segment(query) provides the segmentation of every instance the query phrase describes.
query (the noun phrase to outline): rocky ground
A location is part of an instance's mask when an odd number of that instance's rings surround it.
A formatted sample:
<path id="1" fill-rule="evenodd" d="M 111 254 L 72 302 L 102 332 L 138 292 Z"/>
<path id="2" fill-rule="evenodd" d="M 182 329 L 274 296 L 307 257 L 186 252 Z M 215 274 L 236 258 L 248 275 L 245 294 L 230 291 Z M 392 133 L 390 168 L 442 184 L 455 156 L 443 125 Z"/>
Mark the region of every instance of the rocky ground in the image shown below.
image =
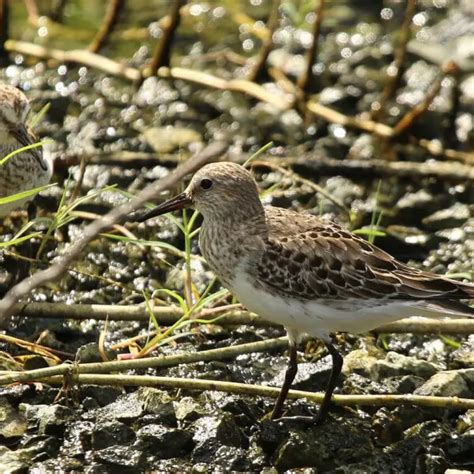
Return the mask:
<path id="1" fill-rule="evenodd" d="M 311 162 L 324 158 L 370 160 L 379 158 L 384 147 L 375 137 L 316 119 L 306 122 L 294 111 L 282 112 L 237 94 L 193 87 L 184 82 L 147 79 L 137 92 L 129 84 L 82 67 L 30 63 L 17 56 L 16 63 L 0 71 L 0 77 L 25 89 L 37 108 L 48 102 L 52 105 L 37 129 L 40 135 L 53 137 L 57 185 L 42 194 L 39 214 L 51 217 L 66 186 L 68 197 L 79 181 L 81 155 L 90 157 L 80 189 L 82 195 L 113 185 L 132 194 L 163 175 L 206 143 L 224 139 L 229 145 L 229 159 L 241 162 L 271 139 L 275 145 L 265 158 L 283 166 L 288 158 L 306 157 L 305 165 L 294 169 L 323 188 L 349 208 L 352 220 L 310 187 L 260 167 L 256 174 L 267 203 L 322 214 L 354 229 L 370 224 L 374 210 L 384 210 L 376 244 L 402 259 L 427 270 L 471 278 L 474 265 L 474 182 L 427 178 L 318 174 L 311 171 Z M 474 410 L 425 409 L 408 405 L 396 407 L 335 408 L 325 425 L 308 428 L 295 422 L 273 422 L 262 419 L 272 408 L 271 400 L 219 393 L 89 386 L 78 386 L 70 397 L 58 396 L 60 388 L 34 383 L 0 387 L 0 472 L 139 472 L 150 470 L 168 472 L 287 471 L 355 473 L 404 472 L 443 473 L 449 468 L 474 471 Z M 337 394 L 419 394 L 474 398 L 474 336 L 382 335 L 338 335 L 336 343 L 346 359 Z M 320 102 L 350 115 L 369 109 L 382 90 L 386 67 L 393 57 L 392 41 L 404 9 L 391 3 L 366 17 L 345 5 L 330 6 L 316 69 L 320 72 Z M 183 260 L 157 247 L 146 248 L 102 238 L 89 246 L 77 268 L 83 272 L 70 272 L 57 284 L 34 292 L 35 301 L 108 304 L 143 303 L 143 293 L 165 287 L 181 292 Z M 388 108 L 387 123 L 394 124 L 425 95 L 439 68 L 422 40 L 434 35 L 449 54 L 454 32 L 472 40 L 472 13 L 466 5 L 426 1 L 414 19 L 420 43 L 412 43 L 403 83 Z M 439 95 L 411 132 L 418 138 L 451 138 L 456 149 L 472 150 L 473 74 L 467 59 L 459 84 L 460 96 L 454 131 L 449 129 L 453 81 L 445 79 Z M 285 351 L 242 355 L 233 360 L 193 364 L 150 371 L 146 374 L 212 379 L 280 386 L 286 365 Z M 104 322 L 14 319 L 6 334 L 33 341 L 40 335 L 43 344 L 86 362 L 101 360 L 97 342 Z M 232 328 L 217 325 L 198 327 L 175 344 L 160 348 L 156 355 L 229 346 L 283 335 L 282 330 L 244 326 Z M 316 391 L 323 389 L 330 370 L 330 359 L 321 346 L 313 342 L 301 347 L 299 373 L 294 388 Z M 289 20 L 276 33 L 276 47 L 268 61 L 283 68 L 290 78 L 298 74 L 299 54 L 306 43 L 302 29 L 289 27 Z M 183 249 L 183 238 L 176 226 L 164 218 L 133 229 L 143 239 L 164 241 Z M 88 222 L 79 217 L 58 229 L 42 257 L 50 262 L 74 241 Z M 77 208 L 82 211 L 102 214 L 128 197 L 108 188 Z M 146 324 L 110 322 L 107 345 L 146 331 Z M 415 146 L 394 146 L 396 160 L 424 162 L 433 158 Z M 193 262 L 193 281 L 201 292 L 213 277 L 199 259 Z M 209 64 L 192 49 L 189 37 L 184 47 L 186 66 L 204 70 Z M 302 401 L 287 403 L 292 415 L 316 408 Z M 0 341 L 0 351 L 18 357 L 26 351 Z M 20 224 L 14 219 L 3 224 L 3 234 L 9 239 Z M 216 74 L 239 75 L 239 68 L 216 64 Z M 132 60 L 138 65 L 147 52 L 140 50 Z M 243 45 L 250 35 L 244 31 L 239 38 Z M 2 279 L 8 284 L 7 269 Z"/>

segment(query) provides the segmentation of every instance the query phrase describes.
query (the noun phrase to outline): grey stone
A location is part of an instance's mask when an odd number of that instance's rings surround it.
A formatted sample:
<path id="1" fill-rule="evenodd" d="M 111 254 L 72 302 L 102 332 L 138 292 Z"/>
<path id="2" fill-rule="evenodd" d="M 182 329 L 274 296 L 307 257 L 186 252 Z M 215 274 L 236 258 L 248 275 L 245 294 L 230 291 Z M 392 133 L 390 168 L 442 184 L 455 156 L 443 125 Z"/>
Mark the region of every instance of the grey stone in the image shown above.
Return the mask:
<path id="1" fill-rule="evenodd" d="M 92 410 L 82 416 L 85 419 L 95 419 L 100 422 L 100 421 L 105 422 L 113 419 L 127 423 L 133 422 L 143 415 L 143 403 L 138 397 L 136 393 L 131 393 L 120 396 L 116 401 L 96 410 Z"/>
<path id="2" fill-rule="evenodd" d="M 445 372 L 440 372 L 434 375 L 420 387 L 415 390 L 415 395 L 434 396 L 444 396 L 449 397 L 453 396 L 462 397 L 470 397 L 471 392 L 463 376 L 457 371 L 443 371 Z"/>
<path id="3" fill-rule="evenodd" d="M 365 340 L 361 340 L 359 348 L 352 351 L 345 356 L 343 364 L 342 373 L 346 374 L 354 373 L 365 376 L 369 376 L 372 372 L 374 364 L 378 361 L 384 359 L 385 353 L 375 345 L 373 340 L 369 339 Z"/>
<path id="4" fill-rule="evenodd" d="M 94 459 L 103 463 L 108 464 L 122 468 L 134 469 L 138 469 L 143 461 L 144 453 L 135 449 L 135 448 L 128 446 L 111 446 L 101 450 L 94 451 L 93 454 Z"/>
<path id="5" fill-rule="evenodd" d="M 24 412 L 26 417 L 28 420 L 38 424 L 38 433 L 56 436 L 61 436 L 64 432 L 66 425 L 73 417 L 73 412 L 70 408 L 59 405 L 38 405 L 20 404 L 20 410 Z"/>
<path id="6" fill-rule="evenodd" d="M 149 387 L 143 387 L 138 390 L 137 395 L 139 399 L 143 401 L 143 407 L 146 413 L 158 415 L 161 422 L 171 425 L 176 425 L 177 420 L 173 400 L 167 392 L 165 391 Z"/>
<path id="7" fill-rule="evenodd" d="M 468 220 L 470 216 L 470 210 L 468 205 L 460 203 L 457 203 L 449 208 L 438 211 L 423 219 L 422 222 L 429 230 L 438 230 L 460 226 Z"/>
<path id="8" fill-rule="evenodd" d="M 143 135 L 148 144 L 158 153 L 170 153 L 181 148 L 186 148 L 193 143 L 200 143 L 202 140 L 201 134 L 194 130 L 182 127 L 168 126 L 166 127 L 154 127 L 147 129 L 143 133 Z"/>
<path id="9" fill-rule="evenodd" d="M 384 360 L 378 360 L 373 364 L 371 372 L 372 377 L 376 380 L 379 381 L 387 377 L 390 377 L 411 374 L 426 379 L 435 374 L 441 368 L 432 363 L 412 357 L 399 354 L 395 352 L 388 352 Z"/>
<path id="10" fill-rule="evenodd" d="M 147 450 L 152 450 L 154 455 L 160 459 L 167 459 L 182 456 L 191 451 L 193 446 L 192 436 L 190 432 L 182 429 L 173 428 L 169 428 L 162 425 L 153 424 L 142 427 L 137 433 L 137 439 L 140 446 Z"/>
<path id="11" fill-rule="evenodd" d="M 27 429 L 27 422 L 26 417 L 22 414 L 9 403 L 6 397 L 0 397 L 0 437 L 7 438 L 17 437 L 23 435 Z"/>
<path id="12" fill-rule="evenodd" d="M 93 450 L 98 450 L 106 448 L 110 446 L 123 445 L 133 442 L 135 438 L 135 434 L 133 430 L 123 423 L 114 420 L 109 422 L 95 425 L 91 433 L 91 446 Z"/>
<path id="13" fill-rule="evenodd" d="M 7 474 L 12 474 L 23 473 L 27 470 L 32 458 L 34 454 L 30 451 L 21 449 L 17 450 L 11 450 L 4 446 L 0 446 L 0 472 Z"/>
<path id="14" fill-rule="evenodd" d="M 194 431 L 193 440 L 196 445 L 192 457 L 193 461 L 198 462 L 211 462 L 215 453 L 216 449 L 223 445 L 237 447 L 241 447 L 242 443 L 242 437 L 239 429 L 236 424 L 233 416 L 229 413 L 224 413 L 214 416 L 206 416 L 199 419 L 194 423 Z"/>
<path id="15" fill-rule="evenodd" d="M 177 401 L 173 402 L 175 413 L 177 420 L 182 421 L 194 421 L 206 413 L 203 407 L 192 398 L 190 397 L 183 397 Z"/>

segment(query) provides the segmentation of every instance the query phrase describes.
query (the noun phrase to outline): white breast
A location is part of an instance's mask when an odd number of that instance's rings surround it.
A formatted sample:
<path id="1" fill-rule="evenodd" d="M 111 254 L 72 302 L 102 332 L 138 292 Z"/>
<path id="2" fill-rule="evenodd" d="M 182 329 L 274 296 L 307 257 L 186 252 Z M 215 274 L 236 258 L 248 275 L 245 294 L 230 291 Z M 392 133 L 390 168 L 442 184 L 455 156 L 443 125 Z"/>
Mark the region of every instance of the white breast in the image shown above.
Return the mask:
<path id="1" fill-rule="evenodd" d="M 238 268 L 229 288 L 232 292 L 247 309 L 258 314 L 265 319 L 302 333 L 306 333 L 314 337 L 326 339 L 330 333 L 339 331 L 344 332 L 359 333 L 371 330 L 381 325 L 406 317 L 417 315 L 417 309 L 413 307 L 413 303 L 395 301 L 365 300 L 345 300 L 331 306 L 333 302 L 321 299 L 315 300 L 305 300 L 282 296 L 276 293 L 267 291 L 257 286 L 250 276 Z"/>

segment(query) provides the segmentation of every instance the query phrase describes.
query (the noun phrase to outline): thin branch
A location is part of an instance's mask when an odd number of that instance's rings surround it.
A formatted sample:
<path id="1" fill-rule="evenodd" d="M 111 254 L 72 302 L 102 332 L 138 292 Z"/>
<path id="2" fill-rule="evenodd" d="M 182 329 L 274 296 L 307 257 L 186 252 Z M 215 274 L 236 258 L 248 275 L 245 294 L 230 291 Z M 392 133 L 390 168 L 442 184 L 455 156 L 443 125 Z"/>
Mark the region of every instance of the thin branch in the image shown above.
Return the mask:
<path id="1" fill-rule="evenodd" d="M 149 75 L 154 76 L 160 67 L 165 66 L 169 67 L 170 65 L 171 50 L 177 29 L 179 26 L 181 19 L 180 8 L 186 4 L 186 0 L 172 0 L 170 5 L 168 15 L 167 13 L 168 21 L 162 28 L 162 34 L 153 53 L 149 68 Z"/>
<path id="2" fill-rule="evenodd" d="M 0 324 L 11 315 L 16 305 L 26 296 L 30 294 L 32 290 L 60 277 L 65 273 L 71 263 L 80 257 L 86 245 L 94 239 L 101 233 L 109 229 L 115 224 L 120 224 L 132 213 L 141 207 L 147 202 L 157 199 L 160 193 L 173 187 L 188 174 L 194 172 L 205 164 L 218 158 L 225 152 L 227 145 L 222 142 L 215 142 L 178 167 L 166 177 L 149 186 L 130 202 L 113 209 L 99 220 L 95 221 L 84 228 L 82 234 L 54 264 L 48 268 L 38 272 L 11 288 L 0 302 Z"/>
<path id="3" fill-rule="evenodd" d="M 407 45 L 411 35 L 410 29 L 416 6 L 416 0 L 407 0 L 406 10 L 403 23 L 401 29 L 400 40 L 395 53 L 395 59 L 393 66 L 395 69 L 395 74 L 390 77 L 384 89 L 377 108 L 372 113 L 372 118 L 375 120 L 381 118 L 385 112 L 385 108 L 387 101 L 391 99 L 399 86 L 403 74 L 405 69 L 404 65 L 407 51 Z"/>
<path id="4" fill-rule="evenodd" d="M 208 87 L 212 89 L 242 93 L 261 101 L 268 103 L 280 110 L 290 110 L 294 103 L 294 97 L 289 94 L 278 95 L 270 92 L 258 84 L 240 79 L 227 80 L 207 73 L 178 67 L 172 68 L 162 67 L 157 72 L 158 77 L 166 79 L 178 79 L 204 87 Z M 43 59 L 53 59 L 58 61 L 82 64 L 103 71 L 108 74 L 124 78 L 133 82 L 139 81 L 142 76 L 139 70 L 87 51 L 81 50 L 66 51 L 46 48 L 42 46 L 20 41 L 8 40 L 5 44 L 6 50 L 32 56 Z M 308 111 L 329 122 L 364 131 L 385 138 L 390 139 L 393 135 L 393 128 L 387 125 L 355 116 L 348 116 L 321 104 L 313 100 L 309 100 L 306 105 Z M 474 154 L 449 150 L 423 139 L 419 140 L 410 138 L 435 156 L 442 156 L 454 160 L 469 162 L 474 162 Z"/>
<path id="5" fill-rule="evenodd" d="M 0 66 L 4 66 L 8 65 L 9 61 L 9 55 L 5 45 L 8 39 L 9 35 L 9 0 L 0 0 Z"/>
<path id="6" fill-rule="evenodd" d="M 164 377 L 153 376 L 126 375 L 83 374 L 74 376 L 76 383 L 85 384 L 124 386 L 156 386 L 171 389 L 194 390 L 202 391 L 209 390 L 244 395 L 277 398 L 280 392 L 280 388 L 240 383 L 211 380 Z M 406 394 L 402 395 L 333 395 L 331 401 L 337 406 L 398 406 L 408 404 L 423 407 L 447 409 L 465 410 L 474 408 L 474 399 L 451 397 L 426 396 Z M 319 393 L 297 390 L 290 390 L 287 395 L 290 400 L 305 399 L 310 402 L 321 403 L 324 398 L 324 393 Z M 57 376 L 40 382 L 63 384 L 63 376 Z"/>
<path id="7" fill-rule="evenodd" d="M 320 157 L 316 158 L 304 155 L 300 157 L 284 157 L 285 164 L 294 167 L 295 171 L 300 174 L 317 173 L 330 175 L 339 174 L 346 176 L 361 176 L 361 172 L 365 178 L 381 176 L 396 176 L 406 178 L 410 180 L 424 178 L 435 178 L 441 180 L 448 180 L 456 182 L 474 182 L 474 167 L 460 163 L 454 162 L 443 162 L 430 160 L 422 163 L 416 162 L 407 162 L 397 161 L 389 162 L 385 160 L 342 160 Z"/>
<path id="8" fill-rule="evenodd" d="M 27 18 L 29 22 L 33 25 L 37 25 L 38 24 L 38 20 L 40 16 L 38 7 L 36 3 L 36 0 L 24 0 L 24 2 L 27 12 Z"/>
<path id="9" fill-rule="evenodd" d="M 271 10 L 266 24 L 267 34 L 263 41 L 263 42 L 256 59 L 252 60 L 253 63 L 246 79 L 251 82 L 256 82 L 261 78 L 265 70 L 266 62 L 269 55 L 273 47 L 273 35 L 278 26 L 279 14 L 280 0 L 273 0 Z"/>
<path id="10" fill-rule="evenodd" d="M 123 9 L 126 0 L 109 0 L 104 18 L 98 32 L 89 46 L 88 50 L 94 53 L 96 53 L 102 49 L 105 45 L 109 37 L 116 25 L 121 12 Z"/>
<path id="11" fill-rule="evenodd" d="M 55 319 L 100 320 L 145 321 L 149 321 L 149 315 L 144 305 L 129 305 L 125 306 L 117 305 L 42 303 L 31 302 L 18 306 L 14 312 L 22 317 Z M 407 333 L 427 334 L 431 333 L 438 334 L 469 334 L 474 333 L 474 319 L 444 319 L 406 318 L 393 323 L 383 325 L 373 331 L 379 333 Z M 219 314 L 223 313 L 216 324 L 224 326 L 229 325 L 251 325 L 257 327 L 281 327 L 249 312 L 235 309 L 229 311 L 228 304 L 224 306 L 206 309 L 194 315 L 196 319 L 213 319 Z M 174 324 L 182 317 L 183 313 L 181 309 L 175 306 L 154 306 L 153 311 L 158 323 L 165 326 Z"/>
<path id="12" fill-rule="evenodd" d="M 243 354 L 270 351 L 287 347 L 289 340 L 285 337 L 278 338 L 208 350 L 199 352 L 184 353 L 168 356 L 152 357 L 130 360 L 122 360 L 118 361 L 75 364 L 74 371 L 79 374 L 90 373 L 106 373 L 133 370 L 156 368 L 171 367 L 183 364 L 189 364 L 199 362 L 205 362 L 219 360 L 231 359 Z M 71 368 L 71 364 L 62 364 L 57 366 L 19 372 L 5 371 L 0 371 L 0 386 L 18 382 L 25 383 L 35 380 L 53 376 L 66 374 Z"/>
<path id="13" fill-rule="evenodd" d="M 325 0 L 319 0 L 319 4 L 315 8 L 314 12 L 316 16 L 313 24 L 312 31 L 313 38 L 312 39 L 312 43 L 310 47 L 306 52 L 305 57 L 306 66 L 305 70 L 299 78 L 298 77 L 297 85 L 303 94 L 304 97 L 309 89 L 313 75 L 313 66 L 316 60 L 318 52 L 319 38 L 320 36 Z"/>

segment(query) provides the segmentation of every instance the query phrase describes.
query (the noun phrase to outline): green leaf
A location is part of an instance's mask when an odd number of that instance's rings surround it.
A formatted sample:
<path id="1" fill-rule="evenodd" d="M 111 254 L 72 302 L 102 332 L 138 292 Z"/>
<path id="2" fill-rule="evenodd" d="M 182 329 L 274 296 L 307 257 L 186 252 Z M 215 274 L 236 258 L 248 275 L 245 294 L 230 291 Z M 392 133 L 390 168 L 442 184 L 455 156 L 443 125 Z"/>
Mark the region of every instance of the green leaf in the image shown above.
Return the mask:
<path id="1" fill-rule="evenodd" d="M 38 187 L 25 191 L 1 198 L 0 199 L 0 206 L 9 203 L 13 202 L 34 196 L 40 192 L 51 187 L 57 183 L 52 183 L 54 184 L 50 184 Z"/>

